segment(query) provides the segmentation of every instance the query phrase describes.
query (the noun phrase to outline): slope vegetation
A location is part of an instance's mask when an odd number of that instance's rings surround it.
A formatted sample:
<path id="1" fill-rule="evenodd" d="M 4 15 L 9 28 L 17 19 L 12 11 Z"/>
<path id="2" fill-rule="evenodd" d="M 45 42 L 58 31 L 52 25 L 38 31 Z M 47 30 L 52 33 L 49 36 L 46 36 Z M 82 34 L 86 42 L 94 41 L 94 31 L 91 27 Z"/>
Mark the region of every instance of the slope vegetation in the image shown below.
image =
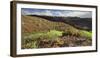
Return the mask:
<path id="1" fill-rule="evenodd" d="M 91 36 L 92 38 L 92 33 L 91 31 L 81 30 L 68 23 L 68 24 L 62 21 L 56 21 L 52 20 L 55 18 L 50 18 L 48 19 L 43 17 L 42 19 L 42 17 L 32 16 L 23 16 L 23 14 L 21 18 L 22 20 L 22 49 L 38 48 L 45 48 L 60 47 L 69 47 L 84 46 L 90 46 L 92 42 Z"/>

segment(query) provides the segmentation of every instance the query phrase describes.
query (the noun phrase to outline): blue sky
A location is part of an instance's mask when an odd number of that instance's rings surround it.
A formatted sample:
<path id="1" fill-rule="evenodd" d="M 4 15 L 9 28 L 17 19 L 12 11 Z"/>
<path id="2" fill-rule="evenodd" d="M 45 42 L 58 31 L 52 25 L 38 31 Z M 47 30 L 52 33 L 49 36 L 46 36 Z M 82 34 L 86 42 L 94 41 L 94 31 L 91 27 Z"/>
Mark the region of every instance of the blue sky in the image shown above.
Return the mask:
<path id="1" fill-rule="evenodd" d="M 22 8 L 21 10 L 21 14 L 24 15 L 40 15 L 53 16 L 60 16 L 69 17 L 67 16 L 75 17 L 75 16 L 83 18 L 91 18 L 92 16 L 92 12 L 90 11 L 86 11 L 72 10 L 64 10 L 50 9 L 40 9 L 26 8 Z"/>

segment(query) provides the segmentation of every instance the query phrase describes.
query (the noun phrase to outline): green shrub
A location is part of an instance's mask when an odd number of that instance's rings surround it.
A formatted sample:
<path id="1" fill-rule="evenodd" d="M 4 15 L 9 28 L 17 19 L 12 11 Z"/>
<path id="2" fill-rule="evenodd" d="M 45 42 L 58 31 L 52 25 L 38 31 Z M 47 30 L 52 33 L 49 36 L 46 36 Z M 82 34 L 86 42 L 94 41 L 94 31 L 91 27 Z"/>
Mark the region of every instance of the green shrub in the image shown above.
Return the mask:
<path id="1" fill-rule="evenodd" d="M 45 36 L 48 36 L 48 39 L 56 38 L 60 36 L 62 36 L 63 31 L 62 33 L 62 31 L 51 30 L 45 34 L 47 35 Z"/>
<path id="2" fill-rule="evenodd" d="M 79 34 L 81 37 L 85 37 L 91 39 L 92 37 L 92 32 L 84 31 L 85 30 L 80 30 Z"/>
<path id="3" fill-rule="evenodd" d="M 34 41 L 30 44 L 32 44 L 31 48 L 38 48 L 37 43 L 39 42 L 35 41 Z"/>
<path id="4" fill-rule="evenodd" d="M 79 30 L 75 28 L 69 27 L 71 28 L 66 29 L 64 33 L 68 35 L 78 36 Z"/>
<path id="5" fill-rule="evenodd" d="M 23 39 L 24 41 L 24 47 L 29 48 L 37 48 L 38 47 L 37 43 L 38 45 L 38 41 L 46 39 L 52 40 L 50 39 L 55 39 L 60 36 L 62 36 L 63 31 L 62 33 L 62 31 L 51 30 L 47 32 L 43 32 L 31 33 L 30 35 L 26 36 L 25 35 Z"/>
<path id="6" fill-rule="evenodd" d="M 38 48 L 37 43 L 37 41 L 32 41 L 34 42 L 30 42 L 22 45 L 23 50 L 25 48 L 29 49 L 27 48 Z"/>
<path id="7" fill-rule="evenodd" d="M 37 32 L 39 33 L 34 33 L 28 36 L 26 36 L 24 37 L 32 40 L 37 40 L 37 39 L 42 37 L 46 38 L 50 38 L 48 39 L 57 37 L 62 36 L 63 31 L 62 33 L 62 31 L 51 30 L 48 32 L 39 32 L 41 33 Z"/>

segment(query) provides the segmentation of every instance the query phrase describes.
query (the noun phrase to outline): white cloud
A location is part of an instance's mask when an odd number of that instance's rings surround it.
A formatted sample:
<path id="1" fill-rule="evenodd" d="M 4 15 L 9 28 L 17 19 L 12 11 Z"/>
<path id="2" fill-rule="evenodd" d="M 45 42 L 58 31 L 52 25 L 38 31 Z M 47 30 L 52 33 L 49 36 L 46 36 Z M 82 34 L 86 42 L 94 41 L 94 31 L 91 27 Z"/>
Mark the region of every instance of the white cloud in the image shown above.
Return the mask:
<path id="1" fill-rule="evenodd" d="M 69 17 L 67 16 L 75 17 L 75 16 L 83 18 L 91 18 L 92 17 L 92 13 L 87 11 L 66 11 L 68 10 L 64 11 L 55 11 L 47 10 L 40 12 L 36 11 L 30 12 L 31 11 L 22 10 L 22 15 L 41 15 L 54 16 L 60 16 Z"/>
<path id="2" fill-rule="evenodd" d="M 90 18 L 92 16 L 91 12 L 80 12 L 76 11 L 78 12 L 73 11 L 75 12 L 70 12 L 65 15 L 68 16 L 72 16 L 72 17 L 76 16 L 84 18 Z"/>

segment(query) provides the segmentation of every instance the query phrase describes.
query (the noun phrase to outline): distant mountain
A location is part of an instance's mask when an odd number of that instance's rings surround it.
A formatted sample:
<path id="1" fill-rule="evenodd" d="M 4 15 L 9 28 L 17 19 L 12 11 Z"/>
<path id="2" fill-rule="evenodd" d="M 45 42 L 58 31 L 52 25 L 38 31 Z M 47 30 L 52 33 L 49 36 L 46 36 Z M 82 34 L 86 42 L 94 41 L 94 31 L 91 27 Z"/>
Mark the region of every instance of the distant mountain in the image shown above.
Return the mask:
<path id="1" fill-rule="evenodd" d="M 92 30 L 92 18 L 86 18 L 74 17 L 70 17 L 56 16 L 50 16 L 36 15 L 30 15 L 28 16 L 33 16 L 43 18 L 47 20 L 58 22 L 63 22 L 67 24 L 69 24 L 77 28 L 81 29 L 90 30 L 88 31 Z"/>

